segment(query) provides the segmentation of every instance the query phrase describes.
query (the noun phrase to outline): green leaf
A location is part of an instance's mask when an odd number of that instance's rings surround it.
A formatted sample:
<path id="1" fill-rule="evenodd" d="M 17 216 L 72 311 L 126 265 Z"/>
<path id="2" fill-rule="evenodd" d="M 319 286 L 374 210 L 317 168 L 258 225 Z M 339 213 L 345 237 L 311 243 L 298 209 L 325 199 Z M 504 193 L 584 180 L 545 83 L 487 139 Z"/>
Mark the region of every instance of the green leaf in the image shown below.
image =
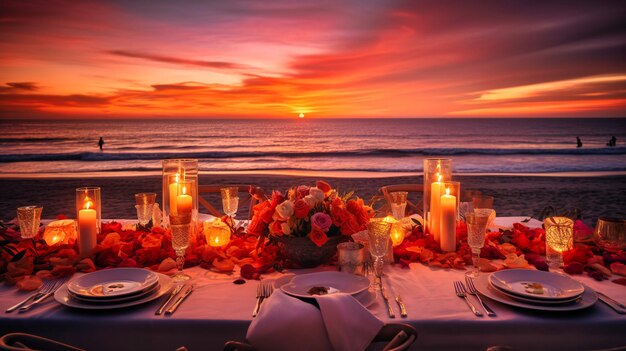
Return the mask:
<path id="1" fill-rule="evenodd" d="M 13 257 L 10 262 L 16 262 L 20 260 L 25 256 L 26 252 L 26 250 L 23 250 L 19 252 L 14 256 Z"/>

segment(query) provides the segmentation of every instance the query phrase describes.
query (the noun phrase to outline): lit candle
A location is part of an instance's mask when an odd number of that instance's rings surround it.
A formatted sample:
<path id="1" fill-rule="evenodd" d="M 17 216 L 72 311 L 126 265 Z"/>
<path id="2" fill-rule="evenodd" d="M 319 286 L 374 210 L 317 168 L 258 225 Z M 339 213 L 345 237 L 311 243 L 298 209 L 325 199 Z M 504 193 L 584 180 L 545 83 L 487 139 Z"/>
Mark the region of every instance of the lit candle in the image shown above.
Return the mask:
<path id="1" fill-rule="evenodd" d="M 177 214 L 182 216 L 191 213 L 192 209 L 192 198 L 191 196 L 186 194 L 186 188 L 184 185 L 182 188 L 181 195 L 177 195 L 176 202 Z"/>
<path id="2" fill-rule="evenodd" d="M 441 250 L 445 252 L 452 252 L 456 251 L 456 197 L 449 194 L 451 189 L 447 188 L 445 194 L 441 196 L 441 225 L 440 223 Z"/>
<path id="3" fill-rule="evenodd" d="M 218 247 L 223 246 L 229 243 L 231 234 L 229 227 L 218 218 L 216 218 L 213 223 L 205 222 L 204 223 L 205 236 L 208 244 L 213 247 Z"/>
<path id="4" fill-rule="evenodd" d="M 46 242 L 48 246 L 52 246 L 56 244 L 71 244 L 75 242 L 76 238 L 76 221 L 69 219 L 61 220 L 50 222 L 46 228 L 44 232 L 43 238 Z"/>
<path id="5" fill-rule="evenodd" d="M 395 223 L 392 227 L 390 236 L 392 241 L 392 245 L 395 246 L 401 245 L 403 241 L 405 236 L 404 230 L 401 225 L 400 223 Z"/>
<path id="6" fill-rule="evenodd" d="M 431 196 L 429 220 L 430 225 L 429 230 L 430 234 L 433 235 L 436 241 L 440 241 L 440 220 L 441 216 L 440 209 L 441 194 L 443 186 L 442 177 L 439 173 L 437 176 L 437 181 L 431 184 Z"/>
<path id="7" fill-rule="evenodd" d="M 170 214 L 176 215 L 177 213 L 177 202 L 176 204 L 178 194 L 179 180 L 179 174 L 177 173 L 174 178 L 174 182 L 170 183 L 169 186 L 169 194 Z"/>
<path id="8" fill-rule="evenodd" d="M 91 208 L 94 204 L 87 198 L 85 198 L 85 204 L 83 209 L 79 211 L 78 217 L 79 229 L 79 244 L 78 246 L 80 255 L 83 257 L 91 256 L 92 253 L 97 244 L 97 228 L 96 224 L 97 214 L 96 210 Z"/>

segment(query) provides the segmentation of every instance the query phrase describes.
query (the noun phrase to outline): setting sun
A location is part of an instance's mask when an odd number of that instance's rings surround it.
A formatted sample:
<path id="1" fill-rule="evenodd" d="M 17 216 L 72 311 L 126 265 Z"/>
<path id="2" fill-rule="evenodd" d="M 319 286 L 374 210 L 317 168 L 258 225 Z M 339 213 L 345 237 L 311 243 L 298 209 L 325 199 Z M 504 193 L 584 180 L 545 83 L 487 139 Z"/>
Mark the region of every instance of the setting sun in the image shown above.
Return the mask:
<path id="1" fill-rule="evenodd" d="M 301 113 L 297 116 L 300 118 L 304 118 L 305 117 L 304 113 Z"/>

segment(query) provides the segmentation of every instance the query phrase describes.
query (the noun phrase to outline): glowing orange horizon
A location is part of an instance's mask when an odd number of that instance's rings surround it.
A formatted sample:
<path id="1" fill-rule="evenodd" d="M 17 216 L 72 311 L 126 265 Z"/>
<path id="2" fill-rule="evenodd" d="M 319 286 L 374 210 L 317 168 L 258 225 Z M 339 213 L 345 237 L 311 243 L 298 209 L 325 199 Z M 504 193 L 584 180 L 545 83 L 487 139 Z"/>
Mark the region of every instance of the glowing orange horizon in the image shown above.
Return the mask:
<path id="1" fill-rule="evenodd" d="M 0 44 L 0 118 L 165 118 L 246 117 L 250 118 L 407 117 L 480 117 L 585 116 L 626 117 L 626 71 L 619 53 L 626 39 L 616 33 L 597 34 L 596 27 L 622 23 L 610 6 L 561 2 L 559 11 L 544 11 L 541 5 L 529 7 L 519 4 L 487 1 L 450 7 L 435 3 L 376 3 L 364 8 L 355 2 L 301 5 L 298 1 L 285 0 L 274 4 L 254 3 L 245 8 L 236 3 L 190 3 L 183 5 L 162 1 L 120 3 L 70 3 L 60 6 L 44 1 L 32 3 L 10 0 L 0 3 L 0 25 L 4 37 Z M 535 15 L 555 12 L 554 16 Z"/>

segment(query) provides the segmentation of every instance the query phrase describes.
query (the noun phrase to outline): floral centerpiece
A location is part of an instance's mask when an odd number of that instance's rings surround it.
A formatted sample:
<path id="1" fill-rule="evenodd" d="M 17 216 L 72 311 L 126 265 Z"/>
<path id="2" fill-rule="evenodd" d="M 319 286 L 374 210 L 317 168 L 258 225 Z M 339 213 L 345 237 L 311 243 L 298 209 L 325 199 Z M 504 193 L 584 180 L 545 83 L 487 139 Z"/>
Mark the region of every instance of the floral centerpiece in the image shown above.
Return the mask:
<path id="1" fill-rule="evenodd" d="M 278 191 L 273 191 L 272 196 L 254 207 L 254 215 L 248 228 L 249 233 L 258 235 L 262 238 L 270 237 L 270 243 L 277 244 L 283 257 L 300 267 L 313 267 L 327 262 L 336 253 L 336 246 L 339 242 L 349 240 L 351 235 L 366 228 L 370 218 L 374 216 L 374 211 L 371 207 L 364 204 L 363 200 L 357 197 L 353 199 L 353 193 L 341 195 L 327 183 L 323 181 L 317 181 L 314 187 L 302 185 L 289 189 L 286 195 Z"/>

